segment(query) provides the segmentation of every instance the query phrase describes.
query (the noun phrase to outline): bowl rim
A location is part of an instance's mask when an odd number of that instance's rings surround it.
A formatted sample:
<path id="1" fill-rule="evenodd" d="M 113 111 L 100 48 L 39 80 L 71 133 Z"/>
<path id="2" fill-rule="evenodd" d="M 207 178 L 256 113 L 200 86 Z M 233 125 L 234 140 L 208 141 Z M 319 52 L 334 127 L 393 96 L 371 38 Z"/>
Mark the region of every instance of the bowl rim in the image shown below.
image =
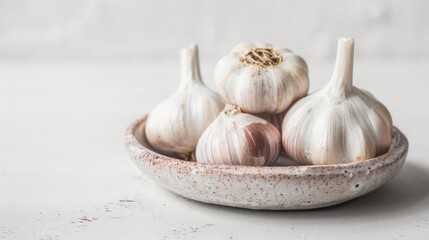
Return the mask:
<path id="1" fill-rule="evenodd" d="M 405 135 L 397 128 L 393 126 L 392 142 L 388 152 L 377 157 L 357 162 L 325 165 L 307 165 L 285 166 L 252 166 L 230 165 L 219 164 L 218 165 L 187 161 L 164 155 L 146 147 L 137 139 L 136 134 L 139 127 L 147 121 L 148 114 L 132 122 L 126 130 L 126 146 L 129 152 L 141 160 L 145 153 L 150 155 L 151 159 L 143 158 L 144 161 L 152 162 L 154 164 L 161 164 L 174 168 L 185 168 L 193 172 L 220 172 L 232 175 L 237 174 L 241 175 L 245 174 L 258 175 L 297 175 L 320 174 L 352 174 L 353 170 L 362 171 L 374 170 L 379 167 L 389 165 L 401 160 L 403 156 L 407 154 L 408 150 L 408 141 Z M 393 155 L 397 157 L 389 157 Z"/>

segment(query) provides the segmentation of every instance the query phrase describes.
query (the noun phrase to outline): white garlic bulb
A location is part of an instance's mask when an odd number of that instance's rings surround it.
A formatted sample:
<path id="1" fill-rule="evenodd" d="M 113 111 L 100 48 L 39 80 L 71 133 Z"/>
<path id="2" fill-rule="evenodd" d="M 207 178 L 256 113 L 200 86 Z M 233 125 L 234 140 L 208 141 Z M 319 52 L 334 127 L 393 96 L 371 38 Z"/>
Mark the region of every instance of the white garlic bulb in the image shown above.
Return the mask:
<path id="1" fill-rule="evenodd" d="M 155 148 L 162 151 L 175 153 L 186 159 L 190 159 L 195 149 L 199 138 L 204 131 L 217 116 L 224 106 L 222 98 L 216 93 L 205 86 L 201 79 L 198 60 L 198 48 L 194 45 L 187 48 L 181 49 L 181 84 L 178 90 L 171 96 L 163 101 L 152 110 L 147 118 L 145 131 L 148 142 Z"/>
<path id="2" fill-rule="evenodd" d="M 240 44 L 233 49 L 230 54 L 223 57 L 218 63 L 215 70 L 215 80 L 220 93 L 227 103 L 233 104 L 239 106 L 244 112 L 253 113 L 279 113 L 286 110 L 293 102 L 303 97 L 307 94 L 309 86 L 308 71 L 307 64 L 301 57 L 287 49 L 276 49 L 268 44 Z"/>
<path id="3" fill-rule="evenodd" d="M 198 162 L 214 164 L 236 165 L 257 166 L 271 165 L 275 163 L 279 156 L 281 148 L 281 137 L 280 133 L 275 126 L 263 119 L 252 115 L 241 112 L 240 108 L 227 104 L 225 108 L 202 135 L 197 145 L 196 152 L 196 158 Z"/>
<path id="4" fill-rule="evenodd" d="M 300 100 L 292 106 L 286 115 L 282 125 L 282 141 L 284 149 L 290 157 L 299 163 L 306 164 L 326 164 L 349 163 L 369 159 L 385 153 L 389 148 L 392 136 L 392 121 L 390 113 L 384 105 L 375 99 L 373 95 L 357 88 L 352 85 L 352 79 L 354 48 L 354 39 L 340 38 L 338 42 L 338 47 L 334 71 L 330 82 L 323 88 Z"/>

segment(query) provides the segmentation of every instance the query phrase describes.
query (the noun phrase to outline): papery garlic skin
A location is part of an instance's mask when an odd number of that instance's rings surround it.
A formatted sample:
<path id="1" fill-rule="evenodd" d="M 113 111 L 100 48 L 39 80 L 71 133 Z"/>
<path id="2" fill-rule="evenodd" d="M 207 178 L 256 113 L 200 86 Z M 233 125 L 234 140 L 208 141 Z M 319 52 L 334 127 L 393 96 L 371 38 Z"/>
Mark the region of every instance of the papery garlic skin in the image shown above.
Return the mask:
<path id="1" fill-rule="evenodd" d="M 307 65 L 303 58 L 287 49 L 277 49 L 268 44 L 254 44 L 246 43 L 237 46 L 227 55 L 222 58 L 218 63 L 215 70 L 215 81 L 220 93 L 227 103 L 233 104 L 239 106 L 244 112 L 253 113 L 279 113 L 286 110 L 293 102 L 307 95 L 309 87 L 308 70 Z"/>
<path id="2" fill-rule="evenodd" d="M 331 81 L 323 88 L 298 101 L 291 108 L 287 113 L 282 125 L 282 144 L 288 155 L 297 162 L 303 164 L 315 164 L 320 165 L 357 162 L 378 156 L 388 151 L 392 137 L 392 118 L 386 107 L 366 91 L 358 89 L 352 85 L 352 79 L 354 47 L 354 39 L 340 38 L 338 42 L 338 47 L 335 68 Z"/>
<path id="3" fill-rule="evenodd" d="M 213 164 L 238 165 L 251 166 L 260 166 L 271 165 L 275 163 L 279 156 L 281 148 L 281 137 L 280 133 L 275 126 L 263 119 L 252 115 L 241 112 L 240 108 L 228 104 L 225 108 L 202 135 L 197 145 L 196 152 L 196 158 L 198 162 Z"/>
<path id="4" fill-rule="evenodd" d="M 204 131 L 217 116 L 224 106 L 223 98 L 216 93 L 205 86 L 201 79 L 199 68 L 197 47 L 194 45 L 187 48 L 181 49 L 181 84 L 178 90 L 174 94 L 163 101 L 154 108 L 150 113 L 146 122 L 145 132 L 149 143 L 155 148 L 162 151 L 175 153 L 187 159 L 195 150 L 199 138 Z"/>

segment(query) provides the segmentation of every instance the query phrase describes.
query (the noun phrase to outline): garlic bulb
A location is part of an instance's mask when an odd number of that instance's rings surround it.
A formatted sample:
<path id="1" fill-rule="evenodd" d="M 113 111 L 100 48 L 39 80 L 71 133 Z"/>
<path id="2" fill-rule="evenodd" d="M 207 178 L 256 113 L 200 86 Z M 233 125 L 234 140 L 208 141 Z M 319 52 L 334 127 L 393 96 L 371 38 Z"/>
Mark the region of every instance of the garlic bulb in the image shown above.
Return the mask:
<path id="1" fill-rule="evenodd" d="M 197 47 L 195 45 L 187 48 L 181 49 L 181 84 L 178 90 L 171 96 L 163 101 L 152 110 L 147 119 L 145 130 L 148 142 L 155 148 L 162 151 L 175 153 L 187 159 L 191 158 L 193 152 L 200 136 L 209 125 L 217 116 L 224 106 L 222 98 L 216 93 L 205 86 L 201 79 L 199 68 Z"/>
<path id="2" fill-rule="evenodd" d="M 244 112 L 253 113 L 279 113 L 286 110 L 293 102 L 303 97 L 307 94 L 309 86 L 308 71 L 306 62 L 299 56 L 287 49 L 274 49 L 271 45 L 265 44 L 240 44 L 233 49 L 230 54 L 223 57 L 218 63 L 215 70 L 215 80 L 220 93 L 227 103 L 233 104 L 239 106 Z"/>
<path id="3" fill-rule="evenodd" d="M 323 88 L 300 100 L 292 106 L 286 115 L 282 125 L 283 133 L 282 140 L 283 146 L 288 155 L 300 164 L 326 164 L 349 163 L 372 158 L 385 153 L 389 148 L 392 136 L 392 120 L 389 112 L 384 105 L 375 99 L 373 95 L 357 88 L 352 85 L 353 58 L 354 52 L 354 39 L 340 38 L 338 42 L 338 47 L 334 71 L 330 82 Z"/>
<path id="4" fill-rule="evenodd" d="M 279 131 L 271 124 L 265 120 L 255 116 L 241 112 L 240 108 L 227 104 L 225 108 L 202 135 L 197 145 L 196 152 L 196 158 L 198 162 L 216 164 L 257 166 L 270 165 L 274 164 L 279 156 L 281 148 L 281 136 Z"/>

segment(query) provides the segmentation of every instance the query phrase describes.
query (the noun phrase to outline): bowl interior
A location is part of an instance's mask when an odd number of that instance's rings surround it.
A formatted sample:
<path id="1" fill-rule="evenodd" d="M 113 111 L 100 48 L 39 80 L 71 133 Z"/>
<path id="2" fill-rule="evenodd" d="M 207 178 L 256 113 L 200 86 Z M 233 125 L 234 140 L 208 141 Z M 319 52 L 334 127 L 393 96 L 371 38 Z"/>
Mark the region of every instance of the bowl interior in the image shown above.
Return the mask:
<path id="1" fill-rule="evenodd" d="M 270 166 L 239 166 L 245 168 L 259 168 L 282 167 L 290 167 L 297 168 L 295 167 L 315 168 L 319 168 L 324 167 L 328 168 L 337 166 L 337 167 L 341 166 L 344 167 L 356 165 L 367 162 L 371 161 L 375 161 L 380 158 L 392 152 L 394 148 L 398 146 L 398 140 L 399 136 L 403 137 L 402 133 L 400 133 L 398 129 L 394 128 L 393 133 L 393 137 L 391 145 L 388 151 L 384 154 L 374 158 L 365 160 L 359 162 L 339 164 L 323 165 L 299 165 L 287 156 L 284 150 L 274 165 Z M 148 150 L 152 151 L 154 154 L 158 154 L 164 157 L 168 157 L 173 161 L 181 161 L 190 164 L 201 164 L 201 163 L 185 161 L 180 158 L 181 157 L 172 153 L 160 151 L 152 147 L 147 140 L 145 133 L 145 124 L 147 117 L 144 117 L 136 122 L 132 128 L 132 134 L 135 138 L 139 144 Z M 212 165 L 215 166 L 222 166 L 227 167 L 231 165 Z"/>

